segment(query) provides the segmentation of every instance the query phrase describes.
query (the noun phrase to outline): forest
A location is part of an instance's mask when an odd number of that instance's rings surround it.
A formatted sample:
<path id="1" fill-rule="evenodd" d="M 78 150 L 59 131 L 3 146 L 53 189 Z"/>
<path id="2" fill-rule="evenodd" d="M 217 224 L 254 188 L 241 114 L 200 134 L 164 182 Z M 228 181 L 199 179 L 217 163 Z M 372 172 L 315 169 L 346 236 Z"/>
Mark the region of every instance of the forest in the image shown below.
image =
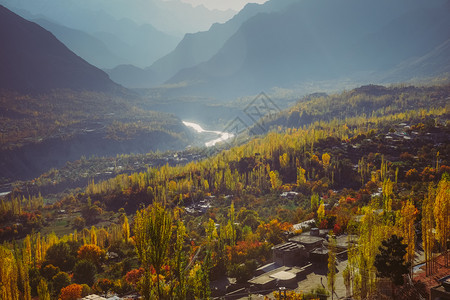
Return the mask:
<path id="1" fill-rule="evenodd" d="M 93 293 L 102 294 L 113 292 L 121 296 L 137 294 L 146 299 L 206 299 L 223 296 L 211 283 L 225 276 L 234 280 L 235 284 L 244 287 L 255 274 L 256 269 L 272 261 L 272 248 L 314 227 L 329 231 L 327 286 L 311 286 L 309 290 L 288 292 L 286 299 L 318 299 L 325 294 L 334 297 L 336 276 L 342 276 L 347 294 L 356 299 L 378 299 L 382 293 L 379 283 L 388 281 L 397 299 L 420 299 L 429 295 L 431 278 L 442 277 L 449 267 L 450 211 L 450 168 L 449 85 L 422 87 L 392 87 L 368 86 L 334 95 L 315 95 L 301 99 L 294 107 L 260 121 L 269 126 L 269 132 L 255 136 L 248 131 L 228 148 L 219 148 L 208 155 L 201 149 L 191 149 L 191 159 L 179 163 L 141 164 L 137 172 L 129 168 L 106 180 L 91 180 L 85 187 L 55 192 L 48 187 L 62 182 L 72 182 L 97 164 L 104 170 L 108 159 L 91 158 L 70 163 L 70 176 L 56 169 L 32 181 L 17 184 L 11 194 L 1 198 L 0 215 L 0 282 L 0 299 L 77 299 Z M 338 236 L 348 236 L 348 264 L 343 272 L 335 273 L 336 253 L 334 242 Z M 139 126 L 114 123 L 108 133 L 117 140 L 139 130 Z M 130 165 L 146 157 L 141 155 L 117 157 L 108 161 L 131 161 Z M 413 267 L 423 262 L 425 276 L 415 277 Z M 312 222 L 308 228 L 299 229 L 294 225 L 306 221 Z M 398 268 L 389 270 L 390 259 L 396 261 Z M 147 154 L 155 160 L 162 154 Z M 390 252 L 401 253 L 392 258 Z M 279 297 L 278 292 L 266 296 Z"/>

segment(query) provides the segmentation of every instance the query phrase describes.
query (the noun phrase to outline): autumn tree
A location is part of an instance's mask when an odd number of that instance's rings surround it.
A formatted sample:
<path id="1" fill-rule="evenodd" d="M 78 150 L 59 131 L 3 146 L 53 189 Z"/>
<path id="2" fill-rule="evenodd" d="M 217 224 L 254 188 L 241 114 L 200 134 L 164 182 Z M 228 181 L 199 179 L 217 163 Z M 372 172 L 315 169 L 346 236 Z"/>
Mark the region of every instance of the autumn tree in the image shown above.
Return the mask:
<path id="1" fill-rule="evenodd" d="M 336 238 L 332 231 L 329 239 L 328 254 L 328 268 L 327 281 L 328 287 L 331 293 L 332 299 L 333 300 L 334 299 L 336 275 Z"/>
<path id="2" fill-rule="evenodd" d="M 297 167 L 297 186 L 299 186 L 306 183 L 306 178 L 305 173 L 306 175 L 306 170 L 301 167 Z"/>
<path id="3" fill-rule="evenodd" d="M 449 174 L 445 173 L 439 183 L 436 193 L 436 197 L 434 205 L 434 214 L 436 222 L 436 235 L 438 240 L 440 244 L 441 249 L 444 254 L 445 258 L 445 266 L 448 267 L 449 263 L 448 250 L 447 246 L 450 235 L 450 178 Z"/>
<path id="4" fill-rule="evenodd" d="M 184 245 L 184 241 L 187 235 L 186 232 L 186 228 L 183 222 L 179 220 L 176 227 L 176 239 L 175 246 L 172 253 L 171 268 L 174 273 L 173 275 L 176 280 L 172 280 L 172 284 L 171 289 L 173 292 L 175 298 L 180 299 L 185 299 L 186 297 L 187 289 L 186 285 L 187 285 L 186 267 L 188 262 L 188 258 L 185 251 L 183 249 Z"/>
<path id="5" fill-rule="evenodd" d="M 324 153 L 322 156 L 322 163 L 324 168 L 327 169 L 329 167 L 330 163 L 331 156 L 328 153 Z"/>
<path id="6" fill-rule="evenodd" d="M 428 193 L 423 202 L 422 207 L 422 237 L 423 245 L 426 267 L 426 274 L 431 275 L 434 271 L 434 265 L 433 250 L 435 238 L 434 229 L 434 224 L 435 220 L 433 211 L 435 198 L 435 190 L 431 184 L 428 189 Z"/>
<path id="7" fill-rule="evenodd" d="M 317 216 L 319 225 L 325 217 L 325 206 L 322 199 L 321 201 L 320 199 L 320 204 L 317 210 Z"/>
<path id="8" fill-rule="evenodd" d="M 364 215 L 358 227 L 359 238 L 357 242 L 358 246 L 349 248 L 349 263 L 351 271 L 353 294 L 363 299 L 375 295 L 376 289 L 376 274 L 373 267 L 378 248 L 387 233 L 388 234 L 391 227 L 384 224 L 382 218 L 374 212 L 374 208 L 369 206 L 363 209 Z"/>
<path id="9" fill-rule="evenodd" d="M 280 222 L 276 219 L 274 219 L 267 223 L 262 222 L 258 227 L 257 232 L 262 239 L 265 240 L 274 245 L 278 244 L 282 242 L 283 242 L 283 232 L 285 232 L 291 230 L 292 226 L 292 224 L 284 222 Z"/>
<path id="10" fill-rule="evenodd" d="M 284 168 L 288 167 L 290 159 L 289 160 L 289 155 L 286 153 L 285 153 L 279 157 L 279 161 L 281 169 L 282 168 Z"/>
<path id="11" fill-rule="evenodd" d="M 225 228 L 225 232 L 226 238 L 230 246 L 232 246 L 236 244 L 236 237 L 237 239 L 236 232 L 235 212 L 234 205 L 234 204 L 232 201 L 228 214 L 228 222 Z"/>
<path id="12" fill-rule="evenodd" d="M 77 300 L 81 298 L 82 296 L 82 289 L 83 289 L 82 285 L 76 284 L 72 284 L 62 289 L 59 298 L 59 300 Z"/>
<path id="13" fill-rule="evenodd" d="M 50 294 L 47 283 L 44 279 L 41 279 L 37 287 L 37 292 L 39 299 L 40 300 L 49 300 L 51 299 Z"/>
<path id="14" fill-rule="evenodd" d="M 156 274 L 156 294 L 160 300 L 163 292 L 160 287 L 160 279 L 161 269 L 164 263 L 167 259 L 167 254 L 172 232 L 172 218 L 170 212 L 159 203 L 155 203 L 148 207 L 137 212 L 134 222 L 135 242 L 135 246 L 140 260 L 145 270 L 144 279 L 141 292 L 146 300 L 151 299 L 152 295 L 151 270 L 153 268 Z"/>
<path id="15" fill-rule="evenodd" d="M 130 228 L 127 216 L 124 214 L 123 218 L 122 225 L 123 238 L 126 243 L 130 242 L 129 241 L 130 235 Z"/>
<path id="16" fill-rule="evenodd" d="M 5 299 L 18 300 L 20 296 L 18 288 L 18 273 L 16 261 L 12 251 L 8 249 L 3 246 L 0 246 L 0 293 L 1 299 Z"/>
<path id="17" fill-rule="evenodd" d="M 402 237 L 404 241 L 407 246 L 406 253 L 406 261 L 410 263 L 410 266 L 412 266 L 414 261 L 415 253 L 415 245 L 416 241 L 415 230 L 415 226 L 414 226 L 416 218 L 418 212 L 411 200 L 406 201 L 408 202 L 403 203 L 402 208 L 397 213 L 397 228 L 399 229 L 399 233 L 400 237 Z M 410 271 L 412 272 L 412 267 Z"/>
<path id="18" fill-rule="evenodd" d="M 81 246 L 77 252 L 77 257 L 80 259 L 84 260 L 88 260 L 95 264 L 98 268 L 104 259 L 106 254 L 104 250 L 103 250 L 99 247 L 93 244 L 87 244 L 82 246 Z"/>
<path id="19" fill-rule="evenodd" d="M 315 193 L 311 195 L 311 210 L 316 211 L 318 209 L 320 201 L 320 198 L 318 194 L 316 193 Z"/>
<path id="20" fill-rule="evenodd" d="M 271 184 L 273 190 L 278 190 L 279 186 L 280 188 L 282 184 L 282 182 L 280 178 L 279 173 L 276 171 L 270 171 L 269 175 Z"/>

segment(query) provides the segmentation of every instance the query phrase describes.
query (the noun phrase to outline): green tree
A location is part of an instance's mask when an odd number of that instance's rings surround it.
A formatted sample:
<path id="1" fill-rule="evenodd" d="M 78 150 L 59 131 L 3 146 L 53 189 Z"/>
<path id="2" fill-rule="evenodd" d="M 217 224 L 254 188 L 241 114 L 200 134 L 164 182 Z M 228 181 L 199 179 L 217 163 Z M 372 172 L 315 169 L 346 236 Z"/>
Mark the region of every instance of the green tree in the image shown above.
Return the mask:
<path id="1" fill-rule="evenodd" d="M 70 270 L 73 266 L 73 257 L 71 254 L 71 250 L 69 245 L 65 242 L 60 242 L 53 245 L 47 250 L 45 258 L 47 262 L 65 271 Z"/>
<path id="2" fill-rule="evenodd" d="M 409 273 L 409 267 L 410 263 L 405 261 L 405 258 L 407 245 L 402 243 L 403 238 L 393 235 L 388 239 L 382 241 L 382 244 L 379 248 L 379 254 L 376 255 L 374 265 L 377 270 L 377 276 L 391 279 L 392 287 L 392 293 L 394 297 L 394 285 L 402 285 L 404 281 L 402 276 Z"/>
<path id="3" fill-rule="evenodd" d="M 314 193 L 311 197 L 311 208 L 314 212 L 315 211 L 318 209 L 320 199 L 318 194 L 316 193 Z"/>
<path id="4" fill-rule="evenodd" d="M 53 266 L 52 264 L 47 264 L 49 265 L 42 266 L 40 270 L 41 275 L 48 281 L 50 281 L 54 276 L 60 272 L 60 268 L 58 267 Z"/>
<path id="5" fill-rule="evenodd" d="M 74 282 L 78 283 L 79 284 L 87 284 L 90 286 L 92 286 L 95 280 L 95 276 L 97 273 L 97 269 L 95 265 L 95 264 L 88 260 L 79 260 L 75 265 L 73 272 L 73 276 Z"/>
<path id="6" fill-rule="evenodd" d="M 52 279 L 52 285 L 51 285 L 54 296 L 60 293 L 61 289 L 71 284 L 71 279 L 69 275 L 65 272 L 58 272 Z"/>

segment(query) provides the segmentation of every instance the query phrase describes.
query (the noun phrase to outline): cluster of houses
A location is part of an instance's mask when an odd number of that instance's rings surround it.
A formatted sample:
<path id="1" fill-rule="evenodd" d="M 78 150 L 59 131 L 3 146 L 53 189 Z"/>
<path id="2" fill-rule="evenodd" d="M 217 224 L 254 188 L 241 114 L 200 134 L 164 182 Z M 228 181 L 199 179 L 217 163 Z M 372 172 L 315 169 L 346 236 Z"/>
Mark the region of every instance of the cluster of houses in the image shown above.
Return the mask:
<path id="1" fill-rule="evenodd" d="M 104 297 L 94 294 L 92 294 L 85 297 L 81 298 L 81 300 L 129 300 L 138 299 L 141 297 L 138 295 L 133 295 L 122 297 L 116 296 L 118 295 L 113 295 Z"/>
<path id="2" fill-rule="evenodd" d="M 256 276 L 248 281 L 251 287 L 251 290 L 258 291 L 273 289 L 279 287 L 287 287 L 296 288 L 298 282 L 308 274 L 312 272 L 314 265 L 326 265 L 328 261 L 328 230 L 320 230 L 317 228 L 313 228 L 309 231 L 291 238 L 286 242 L 272 247 L 273 262 L 257 269 Z M 346 259 L 349 242 L 348 235 L 337 236 L 337 255 L 342 259 Z"/>

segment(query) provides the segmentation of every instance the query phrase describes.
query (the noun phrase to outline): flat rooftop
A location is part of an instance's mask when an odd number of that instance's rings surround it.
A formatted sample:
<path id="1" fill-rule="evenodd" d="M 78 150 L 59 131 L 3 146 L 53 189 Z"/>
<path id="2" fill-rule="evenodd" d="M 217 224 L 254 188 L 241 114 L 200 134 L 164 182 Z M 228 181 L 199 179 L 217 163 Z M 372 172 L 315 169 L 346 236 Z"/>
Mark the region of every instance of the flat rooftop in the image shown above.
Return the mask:
<path id="1" fill-rule="evenodd" d="M 304 249 L 304 246 L 301 245 L 297 243 L 291 242 L 287 242 L 285 243 L 276 245 L 272 247 L 272 250 L 279 250 L 287 252 L 288 251 L 296 251 Z"/>
<path id="2" fill-rule="evenodd" d="M 290 242 L 299 243 L 299 244 L 308 245 L 312 245 L 321 242 L 325 241 L 324 240 L 323 238 L 317 236 L 313 236 L 309 234 L 300 234 L 302 235 L 295 236 L 289 239 Z"/>
<path id="3" fill-rule="evenodd" d="M 272 278 L 280 280 L 291 280 L 295 278 L 296 276 L 296 274 L 290 272 L 284 271 L 280 271 L 276 273 L 269 276 Z"/>

